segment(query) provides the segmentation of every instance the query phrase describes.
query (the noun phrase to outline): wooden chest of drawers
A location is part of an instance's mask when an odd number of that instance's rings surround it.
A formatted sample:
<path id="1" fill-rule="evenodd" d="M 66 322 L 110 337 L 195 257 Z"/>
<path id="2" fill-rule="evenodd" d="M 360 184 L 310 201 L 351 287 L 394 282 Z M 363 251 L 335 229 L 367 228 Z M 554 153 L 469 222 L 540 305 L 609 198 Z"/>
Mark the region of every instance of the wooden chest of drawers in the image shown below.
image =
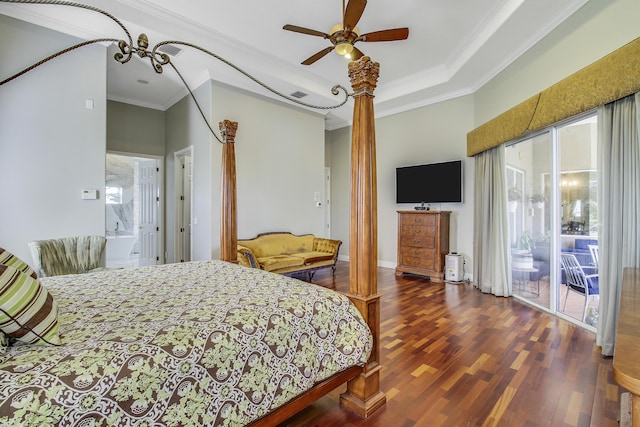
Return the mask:
<path id="1" fill-rule="evenodd" d="M 429 277 L 432 282 L 442 282 L 444 278 L 445 258 L 449 251 L 449 237 L 450 211 L 398 211 L 398 245 L 396 275 L 407 273 Z"/>

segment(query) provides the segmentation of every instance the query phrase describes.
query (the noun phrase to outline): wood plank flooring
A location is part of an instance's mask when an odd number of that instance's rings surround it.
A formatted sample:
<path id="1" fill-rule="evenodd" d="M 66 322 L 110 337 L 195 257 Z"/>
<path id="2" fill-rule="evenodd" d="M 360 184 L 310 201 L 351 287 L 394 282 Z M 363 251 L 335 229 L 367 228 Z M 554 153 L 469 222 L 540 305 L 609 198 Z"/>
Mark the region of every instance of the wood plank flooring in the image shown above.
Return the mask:
<path id="1" fill-rule="evenodd" d="M 381 387 L 387 397 L 387 404 L 367 419 L 362 419 L 339 404 L 339 396 L 346 387 L 341 386 L 280 426 L 374 426 L 378 427 L 447 426 L 618 426 L 620 388 L 613 382 L 611 358 L 602 358 L 593 333 L 538 310 L 513 298 L 501 298 L 483 294 L 468 284 L 437 284 L 418 277 L 396 277 L 393 269 L 378 268 L 378 290 L 381 295 Z M 348 291 L 348 263 L 340 261 L 334 278 L 329 270 L 317 272 L 312 282 L 341 291 Z"/>

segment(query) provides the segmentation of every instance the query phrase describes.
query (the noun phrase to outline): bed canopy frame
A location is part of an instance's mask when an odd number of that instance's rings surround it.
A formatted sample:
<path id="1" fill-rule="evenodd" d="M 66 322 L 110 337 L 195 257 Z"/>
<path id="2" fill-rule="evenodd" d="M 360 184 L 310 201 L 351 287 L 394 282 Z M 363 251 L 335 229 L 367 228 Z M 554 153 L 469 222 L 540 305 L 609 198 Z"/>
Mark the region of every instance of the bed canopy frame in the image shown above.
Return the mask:
<path id="1" fill-rule="evenodd" d="M 351 154 L 351 171 L 350 248 L 349 291 L 347 295 L 360 311 L 372 332 L 374 343 L 371 355 L 365 367 L 347 370 L 319 384 L 310 391 L 253 424 L 257 426 L 267 426 L 282 422 L 325 394 L 347 381 L 347 391 L 340 396 L 341 403 L 365 418 L 386 403 L 386 396 L 380 389 L 380 374 L 381 368 L 379 354 L 380 318 L 380 296 L 377 292 L 377 193 L 375 139 L 375 123 L 373 97 L 379 73 L 379 65 L 366 56 L 349 64 L 349 74 L 353 91 L 354 105 Z M 238 123 L 225 120 L 218 124 L 223 142 L 221 200 L 221 260 L 237 263 L 237 232 L 235 150 L 234 145 Z"/>
<path id="2" fill-rule="evenodd" d="M 114 58 L 123 64 L 129 61 L 133 54 L 149 59 L 155 71 L 162 74 L 163 66 L 168 65 L 177 73 L 198 109 L 212 135 L 223 144 L 222 157 L 220 251 L 220 260 L 237 263 L 237 207 L 235 138 L 239 123 L 228 120 L 219 123 L 220 138 L 209 123 L 192 91 L 169 56 L 158 51 L 159 47 L 168 44 L 178 44 L 193 48 L 223 62 L 278 96 L 295 103 L 316 109 L 332 109 L 344 105 L 350 96 L 354 98 L 351 156 L 351 166 L 350 249 L 349 292 L 345 293 L 359 310 L 371 330 L 373 337 L 373 349 L 365 367 L 353 367 L 317 384 L 314 388 L 252 424 L 256 426 L 270 426 L 284 421 L 341 384 L 347 383 L 347 389 L 340 397 L 340 403 L 366 418 L 386 403 L 386 396 L 380 389 L 380 296 L 377 292 L 377 194 L 375 140 L 375 122 L 373 100 L 379 74 L 379 64 L 364 56 L 356 61 L 349 63 L 348 70 L 353 93 L 338 84 L 331 89 L 334 95 L 344 92 L 344 99 L 336 105 L 330 106 L 311 105 L 285 95 L 271 88 L 216 54 L 196 45 L 181 41 L 164 41 L 157 44 L 150 50 L 148 40 L 144 34 L 140 34 L 135 47 L 129 31 L 116 17 L 100 9 L 82 4 L 58 0 L 0 0 L 7 3 L 49 4 L 76 7 L 103 14 L 118 24 L 128 39 L 102 38 L 82 42 L 54 54 L 1 81 L 0 86 L 4 85 L 43 64 L 73 50 L 95 43 L 116 42 L 121 50 Z"/>

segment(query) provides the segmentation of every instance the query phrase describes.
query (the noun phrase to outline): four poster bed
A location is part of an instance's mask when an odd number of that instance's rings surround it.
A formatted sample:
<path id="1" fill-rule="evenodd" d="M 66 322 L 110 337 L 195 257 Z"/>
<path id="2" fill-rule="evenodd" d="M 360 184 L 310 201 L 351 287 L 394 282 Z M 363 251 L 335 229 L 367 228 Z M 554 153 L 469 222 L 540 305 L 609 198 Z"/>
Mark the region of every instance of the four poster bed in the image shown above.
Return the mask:
<path id="1" fill-rule="evenodd" d="M 58 304 L 60 345 L 43 345 L 15 342 L 0 348 L 0 425 L 35 425 L 276 425 L 346 381 L 347 391 L 341 395 L 341 403 L 365 418 L 387 402 L 379 387 L 379 326 L 380 298 L 377 294 L 377 224 L 375 150 L 373 95 L 380 66 L 365 57 L 348 65 L 355 98 L 351 160 L 350 293 L 343 294 L 290 278 L 236 265 L 237 230 L 234 139 L 238 123 L 223 121 L 220 126 L 223 142 L 221 260 L 184 263 L 38 279 L 16 268 L 0 266 L 0 272 L 47 290 Z M 29 328 L 20 324 L 13 337 L 18 339 Z M 0 321 L 16 321 L 4 309 Z M 46 342 L 46 334 L 33 339 Z"/>

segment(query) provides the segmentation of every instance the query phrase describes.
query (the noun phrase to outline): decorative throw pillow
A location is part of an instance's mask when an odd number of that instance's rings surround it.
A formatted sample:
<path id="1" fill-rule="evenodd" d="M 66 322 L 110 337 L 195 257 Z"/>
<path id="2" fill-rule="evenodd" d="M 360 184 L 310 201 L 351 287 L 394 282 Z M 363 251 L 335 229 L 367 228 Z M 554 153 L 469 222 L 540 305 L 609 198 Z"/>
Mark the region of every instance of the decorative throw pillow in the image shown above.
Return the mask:
<path id="1" fill-rule="evenodd" d="M 25 262 L 10 252 L 0 246 L 0 264 L 9 266 L 17 269 L 28 275 L 36 279 L 38 278 L 36 272 Z"/>
<path id="2" fill-rule="evenodd" d="M 43 345 L 60 345 L 58 314 L 58 308 L 57 303 L 53 297 L 41 284 L 39 280 L 32 277 L 15 268 L 0 264 L 0 329 L 7 335 L 20 341 L 32 344 Z"/>

